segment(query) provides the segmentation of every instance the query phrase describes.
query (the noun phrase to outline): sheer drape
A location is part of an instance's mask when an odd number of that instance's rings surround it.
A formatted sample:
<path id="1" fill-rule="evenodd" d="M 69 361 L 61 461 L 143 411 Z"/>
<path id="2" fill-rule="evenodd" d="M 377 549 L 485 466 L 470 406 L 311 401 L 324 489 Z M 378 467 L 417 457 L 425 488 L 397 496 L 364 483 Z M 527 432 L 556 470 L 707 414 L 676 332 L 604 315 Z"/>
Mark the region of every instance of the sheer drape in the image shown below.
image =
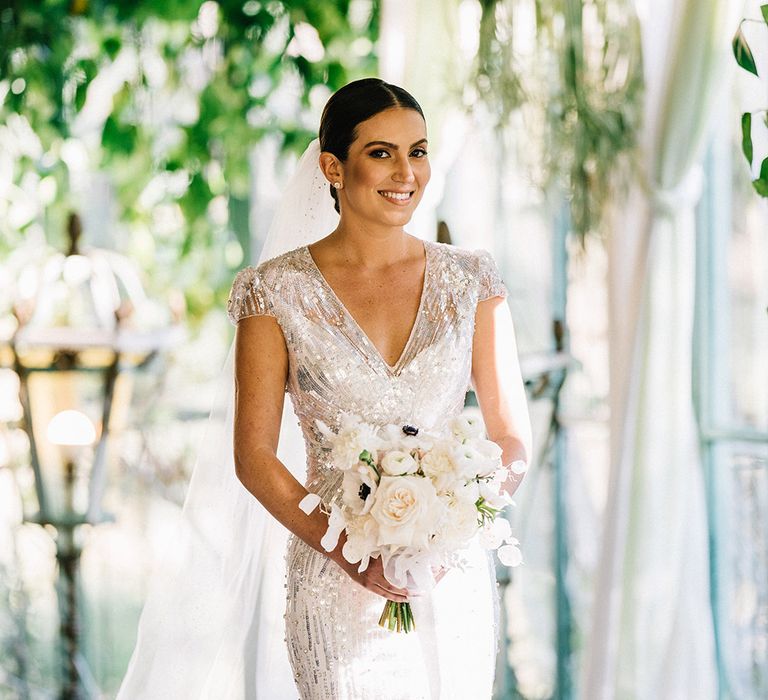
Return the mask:
<path id="1" fill-rule="evenodd" d="M 717 685 L 708 581 L 707 533 L 704 490 L 691 393 L 695 229 L 693 212 L 700 190 L 700 156 L 714 101 L 719 97 L 730 62 L 729 42 L 738 18 L 740 3 L 724 0 L 649 0 L 637 3 L 642 26 L 646 87 L 645 119 L 642 138 L 644 176 L 633 184 L 628 200 L 618 210 L 609 245 L 611 451 L 611 470 L 592 620 L 587 640 L 582 696 L 590 700 L 715 698 Z"/>

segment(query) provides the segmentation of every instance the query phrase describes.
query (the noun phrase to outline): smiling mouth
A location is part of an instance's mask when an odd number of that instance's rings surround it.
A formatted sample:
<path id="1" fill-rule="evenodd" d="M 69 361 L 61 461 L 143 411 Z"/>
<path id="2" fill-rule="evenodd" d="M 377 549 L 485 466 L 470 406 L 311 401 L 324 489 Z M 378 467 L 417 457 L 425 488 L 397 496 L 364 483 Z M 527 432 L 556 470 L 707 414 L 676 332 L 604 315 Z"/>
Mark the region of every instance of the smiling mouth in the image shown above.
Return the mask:
<path id="1" fill-rule="evenodd" d="M 377 191 L 382 197 L 391 202 L 397 204 L 401 204 L 408 203 L 412 198 L 414 191 L 406 192 L 382 191 Z"/>

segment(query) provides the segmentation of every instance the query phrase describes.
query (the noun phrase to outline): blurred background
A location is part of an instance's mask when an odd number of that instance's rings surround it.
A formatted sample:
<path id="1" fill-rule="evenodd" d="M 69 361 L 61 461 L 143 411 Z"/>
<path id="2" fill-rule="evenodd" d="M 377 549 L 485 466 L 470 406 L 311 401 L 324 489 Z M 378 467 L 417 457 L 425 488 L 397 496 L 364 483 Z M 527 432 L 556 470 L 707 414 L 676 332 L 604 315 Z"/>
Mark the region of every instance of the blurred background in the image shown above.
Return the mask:
<path id="1" fill-rule="evenodd" d="M 503 599 L 496 699 L 755 699 L 768 697 L 768 6 L 752 0 L 167 0 L 46 0 L 0 3 L 0 699 L 114 697 L 130 656 L 149 575 L 162 553 L 169 524 L 183 503 L 199 437 L 234 330 L 224 312 L 235 271 L 256 261 L 282 185 L 318 126 L 322 106 L 333 91 L 352 79 L 376 75 L 409 89 L 426 111 L 433 176 L 409 233 L 493 253 L 507 283 L 534 425 L 535 463 L 519 491 L 512 517 L 526 560 L 520 568 L 498 571 Z"/>

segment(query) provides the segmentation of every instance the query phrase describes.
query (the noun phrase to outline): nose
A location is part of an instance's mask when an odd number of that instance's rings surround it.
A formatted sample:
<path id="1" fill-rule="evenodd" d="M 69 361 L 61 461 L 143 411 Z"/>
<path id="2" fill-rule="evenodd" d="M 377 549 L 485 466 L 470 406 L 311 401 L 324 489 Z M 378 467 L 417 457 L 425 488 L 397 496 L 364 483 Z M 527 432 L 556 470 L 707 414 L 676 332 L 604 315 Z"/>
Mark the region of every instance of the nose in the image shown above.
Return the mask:
<path id="1" fill-rule="evenodd" d="M 406 156 L 397 158 L 397 166 L 393 175 L 393 179 L 398 182 L 409 183 L 413 182 L 416 179 L 408 157 Z"/>

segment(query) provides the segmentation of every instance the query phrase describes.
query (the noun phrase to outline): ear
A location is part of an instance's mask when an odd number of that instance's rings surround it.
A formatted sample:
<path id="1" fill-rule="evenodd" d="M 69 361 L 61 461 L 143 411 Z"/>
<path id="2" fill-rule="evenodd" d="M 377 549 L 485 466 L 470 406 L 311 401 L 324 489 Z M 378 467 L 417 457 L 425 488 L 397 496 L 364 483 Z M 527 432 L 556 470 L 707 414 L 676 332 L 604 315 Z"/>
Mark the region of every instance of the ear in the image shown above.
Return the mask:
<path id="1" fill-rule="evenodd" d="M 330 183 L 337 182 L 343 182 L 344 178 L 343 173 L 343 165 L 336 156 L 329 152 L 320 152 L 319 160 L 319 164 L 322 171 Z"/>

